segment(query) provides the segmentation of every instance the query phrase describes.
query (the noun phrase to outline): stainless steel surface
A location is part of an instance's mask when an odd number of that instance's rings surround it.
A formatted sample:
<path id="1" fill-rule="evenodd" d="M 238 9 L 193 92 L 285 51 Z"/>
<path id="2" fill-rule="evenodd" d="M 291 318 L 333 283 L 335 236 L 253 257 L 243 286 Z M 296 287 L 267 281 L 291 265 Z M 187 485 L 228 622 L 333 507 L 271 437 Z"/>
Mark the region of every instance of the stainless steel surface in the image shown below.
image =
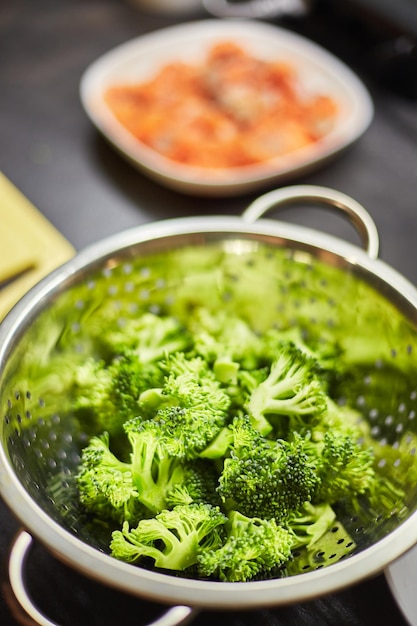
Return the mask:
<path id="1" fill-rule="evenodd" d="M 257 198 L 244 212 L 242 216 L 245 222 L 251 223 L 271 210 L 302 203 L 323 205 L 333 210 L 340 209 L 342 215 L 345 215 L 356 228 L 362 239 L 365 250 L 371 259 L 377 259 L 379 251 L 379 235 L 373 219 L 363 206 L 352 198 L 338 191 L 310 185 L 296 185 L 289 187 L 274 190 Z"/>
<path id="2" fill-rule="evenodd" d="M 11 588 L 20 606 L 29 620 L 34 624 L 41 626 L 57 626 L 57 624 L 41 612 L 34 603 L 28 592 L 25 580 L 25 575 L 26 561 L 30 555 L 30 551 L 33 540 L 30 534 L 25 531 L 21 531 L 16 537 L 13 543 L 11 550 L 9 564 L 9 577 Z M 175 606 L 166 610 L 163 614 L 146 626 L 178 626 L 188 623 L 192 618 L 196 616 L 197 611 L 185 606 Z"/>

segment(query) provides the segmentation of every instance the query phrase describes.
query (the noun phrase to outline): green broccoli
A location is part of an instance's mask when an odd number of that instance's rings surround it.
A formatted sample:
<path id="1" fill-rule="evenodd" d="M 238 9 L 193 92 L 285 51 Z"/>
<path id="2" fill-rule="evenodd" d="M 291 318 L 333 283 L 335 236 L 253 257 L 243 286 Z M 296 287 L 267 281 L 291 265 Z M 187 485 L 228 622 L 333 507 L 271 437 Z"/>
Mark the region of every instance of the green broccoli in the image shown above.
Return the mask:
<path id="1" fill-rule="evenodd" d="M 198 553 L 198 569 L 201 576 L 214 577 L 221 581 L 234 582 L 244 582 L 252 579 L 261 574 L 265 577 L 271 570 L 275 570 L 283 565 L 290 559 L 293 546 L 293 537 L 292 533 L 277 525 L 274 519 L 249 518 L 236 511 L 231 511 L 226 527 L 228 532 L 226 541 L 219 547 L 205 548 Z"/>
<path id="2" fill-rule="evenodd" d="M 285 525 L 294 535 L 294 543 L 293 548 L 305 547 L 310 548 L 320 540 L 323 536 L 333 525 L 336 519 L 336 513 L 329 504 L 325 503 L 314 505 L 310 502 L 306 502 L 301 509 L 300 509 L 288 519 Z"/>
<path id="3" fill-rule="evenodd" d="M 110 548 L 112 556 L 121 560 L 129 562 L 135 562 L 149 559 L 153 560 L 154 566 L 168 570 L 184 570 L 197 563 L 199 552 L 210 549 L 215 549 L 221 545 L 223 528 L 227 519 L 219 509 L 206 504 L 177 505 L 173 510 L 163 510 L 153 518 L 141 520 L 136 528 L 130 530 L 128 522 L 124 523 L 121 531 L 117 530 L 113 532 Z"/>
<path id="4" fill-rule="evenodd" d="M 151 386 L 159 385 L 163 377 L 163 373 L 155 363 L 143 364 L 133 350 L 126 350 L 111 361 L 108 365 L 103 361 L 89 359 L 78 369 L 76 383 L 78 392 L 73 407 L 76 414 L 83 418 L 83 423 L 89 425 L 89 429 L 98 432 L 106 431 L 111 435 L 120 434 L 123 429 L 123 423 L 140 414 L 139 399 L 142 392 Z"/>
<path id="5" fill-rule="evenodd" d="M 216 491 L 217 481 L 217 474 L 211 464 L 205 460 L 183 461 L 169 455 L 164 444 L 164 433 L 159 424 L 151 420 L 137 418 L 125 423 L 127 438 L 123 451 L 126 460 L 122 461 L 109 449 L 109 434 L 91 438 L 90 443 L 83 451 L 77 480 L 81 503 L 90 511 L 94 512 L 101 518 L 109 518 L 120 522 L 156 514 L 162 510 L 181 504 L 207 502 L 218 506 L 221 500 Z"/>
<path id="6" fill-rule="evenodd" d="M 105 356 L 109 354 L 111 358 L 128 350 L 134 350 L 142 364 L 159 361 L 171 353 L 188 349 L 191 345 L 191 339 L 184 325 L 171 316 L 161 316 L 151 313 L 145 313 L 136 318 L 123 320 L 123 323 L 106 329 L 97 339 Z"/>
<path id="7" fill-rule="evenodd" d="M 167 493 L 166 500 L 169 508 L 182 504 L 201 503 L 205 502 L 214 506 L 221 506 L 221 498 L 217 492 L 218 480 L 218 472 L 214 464 L 207 460 L 201 459 L 189 461 L 183 465 L 184 472 L 182 481 L 175 484 L 171 490 Z"/>
<path id="8" fill-rule="evenodd" d="M 177 483 L 182 482 L 184 475 L 184 468 L 180 459 L 169 455 L 164 444 L 164 434 L 159 423 L 152 420 L 143 420 L 135 418 L 125 424 L 125 428 L 131 448 L 131 461 L 130 470 L 132 474 L 132 480 L 138 495 L 137 497 L 148 510 L 154 514 L 158 513 L 167 507 L 167 495 Z"/>
<path id="9" fill-rule="evenodd" d="M 223 310 L 212 312 L 205 308 L 199 307 L 193 314 L 187 323 L 193 338 L 195 352 L 211 365 L 218 379 L 225 383 L 236 381 L 236 375 L 239 367 L 246 369 L 254 369 L 258 367 L 262 354 L 262 343 L 260 338 L 245 321 L 237 316 L 232 316 Z M 230 376 L 226 376 L 225 371 L 230 372 Z"/>
<path id="10" fill-rule="evenodd" d="M 83 449 L 77 480 L 80 501 L 86 510 L 103 520 L 113 520 L 121 524 L 124 520 L 134 521 L 143 517 L 144 510 L 138 499 L 138 493 L 133 481 L 131 464 L 120 461 L 109 449 L 109 437 L 107 433 L 100 436 L 92 437 L 87 447 Z"/>
<path id="11" fill-rule="evenodd" d="M 357 549 L 352 537 L 360 525 L 376 524 L 378 536 L 383 536 L 391 515 L 401 518 L 406 510 L 406 484 L 413 484 L 413 457 L 417 439 L 410 433 L 392 434 L 387 423 L 383 432 L 396 437 L 396 446 L 373 441 L 370 421 L 349 402 L 356 393 L 338 343 L 296 327 L 278 328 L 249 325 L 246 316 L 234 316 L 226 305 L 220 313 L 204 308 L 199 298 L 172 307 L 180 318 L 147 314 L 111 329 L 99 339 L 98 359 L 77 360 L 64 374 L 61 382 L 73 401 L 72 411 L 94 435 L 82 454 L 77 481 L 80 502 L 91 518 L 106 521 L 106 534 L 113 531 L 110 549 L 113 556 L 141 566 L 223 581 L 243 581 L 295 574 L 331 563 Z M 219 290 L 219 298 L 233 292 L 232 272 Z M 369 397 L 377 396 L 379 380 L 376 376 Z M 289 323 L 283 318 L 271 320 L 275 324 Z M 52 485 L 51 492 L 60 495 L 59 486 Z M 401 475 L 411 469 L 407 483 Z"/>
<path id="12" fill-rule="evenodd" d="M 321 334 L 319 339 L 309 337 L 308 332 L 302 329 L 298 326 L 294 326 L 283 330 L 279 330 L 274 328 L 265 332 L 262 337 L 262 352 L 263 358 L 273 362 L 284 344 L 293 344 L 303 353 L 308 357 L 315 360 L 321 375 L 323 382 L 329 377 L 332 379 L 337 368 L 342 351 L 338 343 L 328 337 Z"/>
<path id="13" fill-rule="evenodd" d="M 286 436 L 289 432 L 303 430 L 312 423 L 314 417 L 320 416 L 326 410 L 326 394 L 323 384 L 318 375 L 317 360 L 307 356 L 292 343 L 282 345 L 281 350 L 272 364 L 266 378 L 259 384 L 255 381 L 248 400 L 246 404 L 246 408 L 254 424 L 262 434 L 267 434 L 273 431 L 279 436 Z"/>
<path id="14" fill-rule="evenodd" d="M 313 452 L 313 457 L 317 458 L 316 466 L 319 483 L 315 496 L 316 502 L 325 502 L 331 505 L 338 501 L 361 494 L 366 493 L 375 480 L 375 472 L 373 466 L 374 457 L 371 448 L 362 448 L 351 436 L 333 431 L 325 432 L 323 443 L 312 445 L 316 448 Z"/>
<path id="15" fill-rule="evenodd" d="M 167 372 L 163 386 L 159 389 L 150 389 L 142 394 L 139 401 L 141 408 L 146 412 L 155 411 L 153 420 L 160 422 L 170 454 L 174 456 L 189 458 L 195 458 L 219 432 L 226 422 L 230 403 L 230 399 L 214 376 L 205 361 L 199 357 L 188 358 L 181 351 L 170 356 L 161 364 L 161 368 Z"/>
<path id="16" fill-rule="evenodd" d="M 224 466 L 219 478 L 218 490 L 227 509 L 235 509 L 250 517 L 274 518 L 279 522 L 287 519 L 289 515 L 301 508 L 306 501 L 311 501 L 317 489 L 319 480 L 314 466 L 305 450 L 306 444 L 302 437 L 294 433 L 292 441 L 279 440 L 275 442 L 253 439 L 254 446 L 230 447 L 230 456 L 224 460 Z"/>

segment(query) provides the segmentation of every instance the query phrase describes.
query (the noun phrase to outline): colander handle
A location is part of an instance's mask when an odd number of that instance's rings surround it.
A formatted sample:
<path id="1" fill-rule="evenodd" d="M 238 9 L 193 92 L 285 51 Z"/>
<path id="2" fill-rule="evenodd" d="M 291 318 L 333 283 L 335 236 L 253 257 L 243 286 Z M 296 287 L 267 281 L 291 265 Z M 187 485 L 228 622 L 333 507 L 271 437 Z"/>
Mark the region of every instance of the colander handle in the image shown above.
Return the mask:
<path id="1" fill-rule="evenodd" d="M 58 626 L 57 624 L 46 617 L 34 604 L 27 590 L 26 586 L 24 573 L 26 562 L 31 548 L 33 544 L 33 538 L 26 530 L 20 530 L 16 536 L 12 545 L 9 560 L 9 578 L 10 586 L 19 607 L 25 613 L 25 624 L 33 623 L 39 626 Z M 158 618 L 146 626 L 179 626 L 188 622 L 197 615 L 198 610 L 187 606 L 174 606 L 169 608 Z"/>
<path id="2" fill-rule="evenodd" d="M 371 259 L 377 259 L 379 250 L 379 235 L 373 219 L 363 206 L 349 196 L 341 192 L 325 187 L 310 185 L 294 185 L 277 189 L 262 195 L 249 205 L 242 215 L 243 220 L 248 223 L 252 223 L 271 209 L 279 209 L 287 206 L 306 202 L 310 204 L 320 205 L 326 208 L 335 209 L 342 212 L 350 221 L 360 235 L 364 248 Z"/>

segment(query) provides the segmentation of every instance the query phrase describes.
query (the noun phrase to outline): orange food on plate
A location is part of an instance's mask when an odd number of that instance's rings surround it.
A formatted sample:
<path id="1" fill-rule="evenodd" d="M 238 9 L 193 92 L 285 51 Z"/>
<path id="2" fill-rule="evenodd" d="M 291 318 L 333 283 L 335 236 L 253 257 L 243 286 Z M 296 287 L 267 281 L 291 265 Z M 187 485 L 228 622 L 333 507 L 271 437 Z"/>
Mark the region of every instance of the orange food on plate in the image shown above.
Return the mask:
<path id="1" fill-rule="evenodd" d="M 337 115 L 337 103 L 330 95 L 310 93 L 304 88 L 294 67 L 289 62 L 269 61 L 256 58 L 235 43 L 226 41 L 213 45 L 203 63 L 172 62 L 162 67 L 153 78 L 140 84 L 113 85 L 105 94 L 107 104 L 121 124 L 140 141 L 169 159 L 180 163 L 206 168 L 227 168 L 254 164 L 284 155 L 318 141 L 332 129 Z"/>

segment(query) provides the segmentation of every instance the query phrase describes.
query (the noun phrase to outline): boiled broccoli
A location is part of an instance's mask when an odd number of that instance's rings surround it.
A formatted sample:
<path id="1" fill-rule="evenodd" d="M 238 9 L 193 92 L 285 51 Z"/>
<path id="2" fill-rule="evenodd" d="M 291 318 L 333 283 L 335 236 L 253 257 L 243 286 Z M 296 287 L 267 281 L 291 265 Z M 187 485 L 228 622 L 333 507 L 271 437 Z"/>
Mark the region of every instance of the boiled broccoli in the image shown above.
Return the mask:
<path id="1" fill-rule="evenodd" d="M 310 502 L 305 502 L 302 508 L 289 517 L 285 525 L 294 535 L 293 548 L 305 547 L 310 548 L 319 541 L 324 534 L 331 528 L 336 519 L 336 513 L 329 504 L 325 503 L 314 505 Z"/>
<path id="2" fill-rule="evenodd" d="M 226 541 L 218 548 L 213 547 L 202 550 L 198 553 L 198 568 L 201 576 L 214 577 L 221 581 L 234 582 L 244 582 L 252 579 L 261 574 L 265 576 L 272 570 L 276 570 L 290 559 L 293 546 L 293 537 L 292 533 L 277 525 L 274 519 L 250 518 L 236 511 L 231 511 L 226 527 L 228 531 Z"/>
<path id="3" fill-rule="evenodd" d="M 204 550 L 215 549 L 221 545 L 223 528 L 227 519 L 219 509 L 206 504 L 177 505 L 173 510 L 163 510 L 153 518 L 141 520 L 136 528 L 130 529 L 128 522 L 124 523 L 122 530 L 117 530 L 113 532 L 111 544 L 111 553 L 114 557 L 127 562 L 135 562 L 148 559 L 152 559 L 155 567 L 170 570 L 185 570 L 197 562 L 199 553 Z"/>
<path id="4" fill-rule="evenodd" d="M 249 385 L 250 396 L 246 404 L 246 408 L 254 424 L 264 435 L 274 430 L 278 435 L 284 437 L 290 432 L 303 430 L 312 423 L 314 417 L 322 415 L 326 408 L 326 393 L 317 371 L 317 361 L 307 356 L 292 343 L 282 345 L 281 349 L 272 365 L 266 378 L 259 385 L 255 379 L 252 390 Z"/>
<path id="5" fill-rule="evenodd" d="M 314 466 L 305 450 L 305 440 L 295 433 L 292 441 L 279 440 L 275 442 L 253 439 L 254 446 L 244 445 L 230 447 L 230 456 L 224 460 L 224 466 L 219 478 L 218 490 L 227 510 L 235 509 L 250 517 L 274 518 L 280 522 L 286 519 L 293 512 L 299 510 L 306 501 L 311 501 L 316 491 L 319 480 Z"/>
<path id="6" fill-rule="evenodd" d="M 217 492 L 218 480 L 218 472 L 214 464 L 206 460 L 201 459 L 197 459 L 184 463 L 183 468 L 184 472 L 182 481 L 175 484 L 171 490 L 167 493 L 166 500 L 169 508 L 182 504 L 201 503 L 205 502 L 214 506 L 221 506 L 221 498 Z"/>
<path id="7" fill-rule="evenodd" d="M 133 350 L 126 350 L 106 365 L 104 361 L 89 359 L 79 368 L 76 379 L 77 393 L 73 408 L 77 415 L 82 417 L 84 423 L 97 432 L 107 431 L 111 435 L 120 434 L 123 429 L 123 423 L 140 414 L 139 401 L 140 394 L 146 389 L 159 384 L 163 378 L 163 373 L 155 363 L 143 364 Z"/>
<path id="8" fill-rule="evenodd" d="M 401 471 L 413 467 L 411 448 L 416 444 L 410 437 L 385 453 L 383 442 L 374 442 L 370 422 L 347 401 L 350 381 L 343 366 L 337 367 L 340 345 L 296 328 L 257 330 L 225 307 L 221 313 L 205 310 L 198 299 L 187 308 L 176 308 L 181 323 L 172 317 L 147 314 L 110 330 L 100 345 L 106 346 L 100 359 L 77 363 L 76 373 L 67 378 L 76 399 L 75 412 L 95 434 L 83 452 L 77 482 L 81 503 L 90 514 L 106 521 L 114 530 L 110 549 L 114 557 L 146 567 L 223 581 L 242 581 L 286 575 L 325 565 L 355 550 L 358 522 L 364 526 L 382 518 L 379 533 L 384 536 L 384 520 L 404 514 L 406 497 Z"/>
<path id="9" fill-rule="evenodd" d="M 373 467 L 374 457 L 371 448 L 362 448 L 351 436 L 332 431 L 327 431 L 324 436 L 323 443 L 315 445 L 316 449 L 313 454 L 317 459 L 316 467 L 319 480 L 319 485 L 315 494 L 315 500 L 319 502 L 325 502 L 331 505 L 338 501 L 367 492 L 375 480 L 375 472 Z"/>
<path id="10" fill-rule="evenodd" d="M 125 520 L 134 521 L 140 519 L 144 513 L 144 509 L 139 500 L 137 490 L 133 482 L 132 469 L 130 464 L 121 461 L 110 451 L 108 433 L 101 436 L 92 437 L 87 447 L 83 449 L 77 480 L 80 501 L 85 508 L 95 516 L 103 520 L 114 520 L 121 523 Z"/>
<path id="11" fill-rule="evenodd" d="M 154 514 L 158 513 L 167 507 L 167 495 L 177 483 L 182 482 L 184 475 L 184 469 L 180 459 L 169 455 L 164 444 L 164 435 L 160 425 L 152 420 L 143 420 L 135 418 L 125 424 L 125 428 L 131 448 L 131 466 L 132 480 L 137 492 L 137 497 L 148 510 Z"/>
<path id="12" fill-rule="evenodd" d="M 98 338 L 106 353 L 114 356 L 127 350 L 132 350 L 136 352 L 140 361 L 144 363 L 156 362 L 173 352 L 185 350 L 191 345 L 191 339 L 185 327 L 172 316 L 161 316 L 151 313 L 145 313 L 136 318 L 124 320 L 122 324 L 106 329 Z"/>
<path id="13" fill-rule="evenodd" d="M 245 321 L 237 316 L 232 316 L 223 310 L 214 313 L 205 308 L 201 307 L 194 311 L 188 323 L 194 344 L 193 350 L 212 366 L 217 378 L 223 383 L 236 382 L 236 375 L 239 368 L 252 369 L 258 367 L 262 354 L 262 343 L 260 338 Z"/>
<path id="14" fill-rule="evenodd" d="M 226 422 L 230 403 L 230 399 L 214 376 L 205 361 L 199 357 L 187 358 L 183 352 L 179 352 L 170 356 L 159 366 L 167 372 L 163 386 L 159 389 L 150 389 L 142 394 L 139 401 L 141 408 L 146 412 L 154 411 L 154 420 L 160 422 L 169 452 L 174 456 L 189 458 L 195 458 L 219 432 Z"/>
<path id="15" fill-rule="evenodd" d="M 303 330 L 298 326 L 294 326 L 283 330 L 274 328 L 265 332 L 262 337 L 262 352 L 263 358 L 273 362 L 284 344 L 293 344 L 303 353 L 308 357 L 315 360 L 323 382 L 329 377 L 332 379 L 337 368 L 342 351 L 338 343 L 328 337 L 321 335 L 319 339 L 309 337 L 307 331 Z"/>

